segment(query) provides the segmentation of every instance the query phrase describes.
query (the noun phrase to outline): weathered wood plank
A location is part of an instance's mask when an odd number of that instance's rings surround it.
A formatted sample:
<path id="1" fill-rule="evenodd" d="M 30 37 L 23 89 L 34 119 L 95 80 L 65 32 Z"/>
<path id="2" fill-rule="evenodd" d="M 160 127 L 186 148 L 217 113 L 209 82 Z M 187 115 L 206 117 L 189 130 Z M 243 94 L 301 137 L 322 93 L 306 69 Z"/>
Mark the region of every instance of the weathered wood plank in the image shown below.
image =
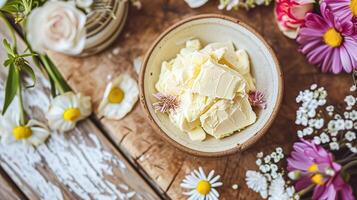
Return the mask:
<path id="1" fill-rule="evenodd" d="M 29 199 L 139 199 L 160 199 L 154 191 L 126 160 L 118 150 L 107 140 L 93 123 L 89 120 L 84 120 L 72 131 L 65 134 L 52 131 L 50 139 L 46 143 L 35 148 L 18 143 L 7 145 L 0 144 L 0 165 Z M 30 117 L 46 123 L 45 114 L 49 106 L 50 101 L 49 96 L 49 83 L 45 77 L 37 70 L 37 82 L 35 88 L 26 90 L 24 96 L 25 108 Z M 2 104 L 4 97 L 4 80 L 6 79 L 7 69 L 1 66 L 0 71 L 0 104 Z M 11 39 L 5 29 L 0 29 L 0 41 L 4 38 Z M 0 63 L 4 61 L 5 55 L 3 51 L 0 54 Z M 24 45 L 18 37 L 19 49 L 24 49 Z M 4 27 L 3 22 L 0 22 L 0 27 Z"/>
<path id="2" fill-rule="evenodd" d="M 9 200 L 25 200 L 26 198 L 25 196 L 17 187 L 2 169 L 0 167 L 0 197 Z"/>
<path id="3" fill-rule="evenodd" d="M 133 77 L 137 77 L 132 61 L 139 56 L 143 56 L 157 36 L 168 27 L 183 18 L 197 14 L 208 13 L 215 13 L 226 14 L 237 18 L 255 28 L 272 46 L 276 52 L 284 73 L 286 86 L 283 104 L 278 116 L 268 133 L 255 145 L 243 153 L 219 159 L 204 159 L 185 154 L 172 147 L 158 138 L 146 120 L 141 108 L 138 104 L 133 111 L 123 119 L 119 121 L 100 119 L 100 122 L 119 147 L 125 150 L 139 165 L 172 199 L 183 199 L 182 190 L 179 185 L 186 174 L 201 165 L 207 172 L 212 169 L 222 176 L 223 187 L 219 189 L 222 199 L 259 199 L 258 195 L 247 188 L 244 178 L 246 169 L 256 169 L 255 162 L 255 154 L 261 151 L 269 152 L 277 146 L 281 146 L 288 151 L 295 138 L 296 127 L 294 127 L 296 105 L 295 98 L 298 92 L 315 82 L 331 90 L 329 95 L 334 102 L 341 101 L 340 97 L 341 88 L 347 88 L 351 83 L 349 75 L 330 76 L 321 74 L 316 68 L 308 64 L 303 56 L 298 53 L 295 41 L 285 38 L 274 23 L 273 7 L 259 8 L 249 11 L 242 10 L 236 11 L 218 11 L 217 6 L 217 1 L 211 1 L 205 6 L 199 9 L 190 9 L 184 1 L 176 1 L 158 0 L 156 1 L 143 1 L 143 9 L 139 11 L 132 9 L 129 15 L 127 24 L 123 33 L 109 49 L 97 55 L 85 58 L 75 58 L 53 53 L 51 55 L 70 84 L 75 89 L 93 97 L 96 106 L 98 105 L 107 82 L 107 77 L 114 76 L 126 72 L 130 73 Z M 233 184 L 241 185 L 239 190 L 232 189 Z M 337 79 L 339 84 L 334 84 Z"/>

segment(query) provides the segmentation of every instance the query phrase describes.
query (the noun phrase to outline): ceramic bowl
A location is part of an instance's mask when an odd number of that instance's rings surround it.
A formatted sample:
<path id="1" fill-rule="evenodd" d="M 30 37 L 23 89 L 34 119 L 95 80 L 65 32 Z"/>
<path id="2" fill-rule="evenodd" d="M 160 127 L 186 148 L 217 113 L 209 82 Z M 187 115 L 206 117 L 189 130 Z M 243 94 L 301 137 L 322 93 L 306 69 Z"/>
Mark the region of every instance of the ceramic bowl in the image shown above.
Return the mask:
<path id="1" fill-rule="evenodd" d="M 140 89 L 140 100 L 146 114 L 150 123 L 156 132 L 163 138 L 179 149 L 198 156 L 217 157 L 227 155 L 244 150 L 255 142 L 265 134 L 275 118 L 282 100 L 283 86 L 282 75 L 278 61 L 273 51 L 260 35 L 250 27 L 237 19 L 221 15 L 208 14 L 195 16 L 179 22 L 166 30 L 154 43 L 147 53 L 142 65 L 139 81 Z M 193 38 L 198 39 L 202 42 L 204 47 L 207 43 L 232 41 L 236 47 L 246 49 L 249 55 L 251 62 L 251 73 L 255 77 L 257 90 L 265 92 L 267 100 L 267 108 L 257 112 L 258 117 L 256 122 L 243 130 L 220 140 L 209 137 L 204 141 L 200 142 L 190 140 L 187 134 L 181 131 L 171 122 L 166 114 L 155 112 L 152 105 L 156 101 L 152 94 L 156 93 L 155 84 L 158 80 L 162 62 L 174 58 L 181 48 L 185 47 L 185 42 Z"/>

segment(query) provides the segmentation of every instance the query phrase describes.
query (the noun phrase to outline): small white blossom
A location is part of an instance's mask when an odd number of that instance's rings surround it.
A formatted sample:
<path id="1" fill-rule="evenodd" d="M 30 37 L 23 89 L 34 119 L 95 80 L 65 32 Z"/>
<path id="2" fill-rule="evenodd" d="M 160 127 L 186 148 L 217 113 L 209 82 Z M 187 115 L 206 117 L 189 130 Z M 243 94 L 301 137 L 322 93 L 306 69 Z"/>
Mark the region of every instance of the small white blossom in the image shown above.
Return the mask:
<path id="1" fill-rule="evenodd" d="M 276 150 L 277 153 L 279 154 L 283 153 L 283 149 L 281 147 L 277 147 Z"/>
<path id="2" fill-rule="evenodd" d="M 348 130 L 353 128 L 353 122 L 350 120 L 345 120 L 344 125 L 345 125 L 345 129 L 347 129 Z"/>
<path id="3" fill-rule="evenodd" d="M 324 144 L 330 142 L 330 138 L 327 134 L 323 132 L 323 133 L 320 134 L 321 143 Z"/>
<path id="4" fill-rule="evenodd" d="M 325 108 L 327 112 L 333 112 L 334 110 L 334 106 L 330 105 L 331 106 L 328 106 Z"/>
<path id="5" fill-rule="evenodd" d="M 354 96 L 350 95 L 348 96 L 346 96 L 344 100 L 346 103 L 348 107 L 354 106 L 356 102 L 356 100 Z"/>
<path id="6" fill-rule="evenodd" d="M 310 87 L 311 90 L 313 90 L 317 89 L 317 84 L 312 84 Z"/>
<path id="7" fill-rule="evenodd" d="M 258 166 L 262 165 L 262 160 L 261 159 L 257 159 L 256 162 L 257 167 Z"/>
<path id="8" fill-rule="evenodd" d="M 357 119 L 357 111 L 354 110 L 350 112 L 350 118 L 352 121 L 356 121 Z"/>
<path id="9" fill-rule="evenodd" d="M 297 131 L 297 135 L 299 138 L 303 138 L 304 135 L 302 131 L 300 130 Z"/>
<path id="10" fill-rule="evenodd" d="M 319 136 L 314 136 L 313 141 L 316 145 L 320 145 L 321 144 L 321 140 Z"/>
<path id="11" fill-rule="evenodd" d="M 269 163 L 271 161 L 271 157 L 272 156 L 268 155 L 264 158 L 264 162 L 267 163 Z"/>
<path id="12" fill-rule="evenodd" d="M 263 152 L 259 152 L 259 154 L 258 152 L 256 157 L 258 158 L 262 158 L 264 156 Z"/>
<path id="13" fill-rule="evenodd" d="M 339 150 L 339 144 L 336 142 L 331 142 L 329 145 L 331 150 Z"/>
<path id="14" fill-rule="evenodd" d="M 321 118 L 321 119 L 316 120 L 314 124 L 314 127 L 317 129 L 321 129 L 324 125 L 324 119 Z"/>
<path id="15" fill-rule="evenodd" d="M 271 171 L 275 171 L 275 173 L 278 169 L 278 166 L 276 164 L 272 164 L 270 165 Z"/>
<path id="16" fill-rule="evenodd" d="M 349 141 L 350 142 L 351 142 L 356 139 L 356 134 L 354 132 L 350 131 L 348 131 L 345 135 L 345 139 Z"/>
<path id="17" fill-rule="evenodd" d="M 350 88 L 351 93 L 352 92 L 356 91 L 356 85 L 352 85 Z"/>

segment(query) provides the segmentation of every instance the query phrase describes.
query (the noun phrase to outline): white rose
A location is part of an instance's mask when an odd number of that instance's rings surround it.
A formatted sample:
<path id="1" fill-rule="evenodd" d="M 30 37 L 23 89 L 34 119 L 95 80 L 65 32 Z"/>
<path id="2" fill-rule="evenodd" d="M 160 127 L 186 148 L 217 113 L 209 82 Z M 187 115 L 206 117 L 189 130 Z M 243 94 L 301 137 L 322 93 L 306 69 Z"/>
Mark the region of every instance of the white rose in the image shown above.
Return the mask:
<path id="1" fill-rule="evenodd" d="M 0 0 L 0 8 L 1 8 L 5 5 L 7 0 Z"/>
<path id="2" fill-rule="evenodd" d="M 94 0 L 75 0 L 76 5 L 81 8 L 86 10 L 90 10 L 91 5 L 92 7 L 93 1 Z"/>
<path id="3" fill-rule="evenodd" d="M 68 54 L 75 55 L 81 53 L 85 46 L 86 32 L 85 27 L 86 19 L 86 15 L 78 9 L 75 6 L 73 2 L 49 1 L 41 7 L 36 8 L 29 14 L 27 25 L 27 38 L 33 49 L 34 50 L 40 53 L 45 53 L 46 50 L 51 50 Z"/>
<path id="4" fill-rule="evenodd" d="M 208 2 L 210 0 L 185 0 L 186 3 L 192 8 L 197 8 L 202 6 Z"/>

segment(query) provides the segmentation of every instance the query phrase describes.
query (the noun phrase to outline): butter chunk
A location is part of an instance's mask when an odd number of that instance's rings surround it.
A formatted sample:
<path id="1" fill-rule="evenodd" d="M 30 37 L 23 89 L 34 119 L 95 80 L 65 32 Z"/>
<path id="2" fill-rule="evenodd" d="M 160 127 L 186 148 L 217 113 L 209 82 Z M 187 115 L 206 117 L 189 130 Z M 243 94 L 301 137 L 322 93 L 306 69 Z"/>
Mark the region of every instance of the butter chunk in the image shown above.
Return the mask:
<path id="1" fill-rule="evenodd" d="M 193 39 L 195 40 L 188 40 L 186 43 L 186 48 L 188 48 L 198 50 L 202 48 L 201 45 L 200 41 L 197 39 Z"/>
<path id="2" fill-rule="evenodd" d="M 182 109 L 177 109 L 176 111 L 170 112 L 169 117 L 171 121 L 172 122 L 182 131 L 188 132 L 191 131 L 196 128 L 200 126 L 200 120 L 197 119 L 196 121 L 188 122 L 185 117 L 183 111 L 182 113 Z"/>
<path id="3" fill-rule="evenodd" d="M 226 50 L 219 60 L 219 63 L 222 64 L 226 65 L 231 68 L 234 69 L 236 69 L 239 64 L 239 62 L 234 46 L 232 42 L 221 42 L 217 43 L 212 43 L 206 46 L 202 51 L 208 52 L 208 53 L 216 51 L 223 48 Z"/>
<path id="4" fill-rule="evenodd" d="M 215 63 L 210 60 L 203 64 L 200 71 L 198 76 L 195 80 L 193 84 L 192 91 L 199 94 L 204 96 L 208 96 L 214 98 L 220 98 L 232 100 L 237 92 L 245 91 L 245 86 L 246 84 L 243 78 L 237 72 L 217 63 Z"/>
<path id="5" fill-rule="evenodd" d="M 158 82 L 155 84 L 155 88 L 156 88 L 158 92 L 165 94 L 175 95 L 179 95 L 181 93 L 182 87 L 180 82 L 172 71 L 172 64 L 168 62 L 163 62 L 162 65 L 160 74 Z"/>
<path id="6" fill-rule="evenodd" d="M 218 139 L 228 136 L 234 133 L 235 131 L 240 130 L 252 124 L 256 121 L 256 114 L 254 113 L 246 95 L 242 97 L 243 96 L 238 95 L 233 101 L 220 100 L 216 103 L 205 113 L 200 117 L 201 124 L 204 130 L 209 134 Z"/>
<path id="7" fill-rule="evenodd" d="M 193 130 L 189 132 L 188 133 L 189 138 L 193 141 L 202 141 L 206 138 L 206 134 L 204 130 L 200 127 L 198 127 Z"/>
<path id="8" fill-rule="evenodd" d="M 188 91 L 185 91 L 187 92 L 183 93 L 180 99 L 180 106 L 186 119 L 188 122 L 192 122 L 198 119 L 199 119 L 200 115 L 201 115 L 208 110 L 210 106 L 214 104 L 214 99 L 194 93 L 192 93 Z"/>

